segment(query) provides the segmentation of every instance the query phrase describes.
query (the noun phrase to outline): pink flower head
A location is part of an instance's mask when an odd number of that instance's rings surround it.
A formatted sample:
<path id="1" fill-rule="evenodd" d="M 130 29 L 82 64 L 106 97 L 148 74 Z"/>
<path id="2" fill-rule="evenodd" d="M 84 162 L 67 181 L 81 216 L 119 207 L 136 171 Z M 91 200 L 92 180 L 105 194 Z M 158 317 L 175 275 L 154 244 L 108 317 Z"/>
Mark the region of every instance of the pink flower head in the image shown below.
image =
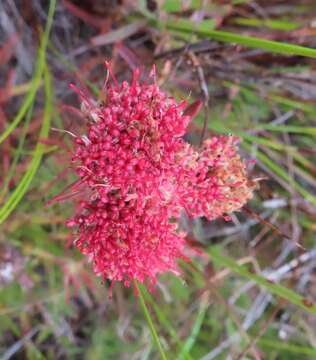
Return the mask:
<path id="1" fill-rule="evenodd" d="M 178 104 L 175 99 L 162 91 L 154 80 L 151 84 L 139 81 L 139 71 L 135 70 L 131 84 L 125 81 L 120 86 L 114 78 L 114 84 L 109 83 L 103 90 L 104 100 L 98 103 L 88 99 L 82 92 L 76 90 L 80 94 L 83 106 L 83 111 L 89 120 L 86 134 L 76 139 L 72 162 L 80 179 L 86 190 L 78 204 L 77 214 L 68 222 L 68 226 L 77 226 L 78 237 L 75 243 L 79 250 L 91 259 L 95 273 L 113 282 L 122 280 L 127 287 L 135 279 L 142 282 L 148 277 L 154 285 L 157 274 L 171 271 L 178 275 L 177 259 L 184 258 L 185 242 L 185 234 L 178 229 L 177 220 L 183 210 L 191 217 L 204 216 L 210 220 L 240 209 L 252 195 L 252 188 L 246 176 L 245 165 L 237 153 L 237 138 L 230 136 L 215 136 L 205 142 L 200 150 L 185 142 L 182 138 L 191 119 L 185 112 L 186 102 Z"/>

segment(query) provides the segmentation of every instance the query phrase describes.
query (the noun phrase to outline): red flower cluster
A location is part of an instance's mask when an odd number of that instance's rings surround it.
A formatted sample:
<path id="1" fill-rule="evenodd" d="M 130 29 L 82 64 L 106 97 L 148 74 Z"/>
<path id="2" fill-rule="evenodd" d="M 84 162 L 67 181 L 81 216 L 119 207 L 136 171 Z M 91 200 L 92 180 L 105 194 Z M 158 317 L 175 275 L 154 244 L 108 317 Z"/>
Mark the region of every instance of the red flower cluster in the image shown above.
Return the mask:
<path id="1" fill-rule="evenodd" d="M 185 236 L 177 227 L 177 220 L 183 210 L 191 217 L 205 216 L 210 220 L 241 208 L 252 195 L 252 188 L 247 179 L 244 165 L 236 151 L 237 138 L 230 136 L 213 137 L 205 142 L 199 151 L 182 139 L 191 118 L 184 114 L 185 102 L 177 104 L 176 100 L 160 90 L 156 83 L 148 84 L 138 82 L 139 72 L 135 71 L 130 85 L 125 81 L 120 85 L 115 82 L 106 86 L 105 101 L 95 104 L 81 93 L 83 111 L 89 118 L 87 134 L 77 139 L 72 161 L 82 182 L 89 190 L 89 196 L 79 202 L 77 215 L 67 222 L 69 226 L 77 226 L 79 236 L 75 243 L 79 250 L 91 259 L 96 273 L 113 281 L 123 281 L 127 287 L 134 278 L 141 282 L 147 277 L 155 284 L 157 274 L 169 271 L 178 273 L 176 260 L 184 257 Z"/>

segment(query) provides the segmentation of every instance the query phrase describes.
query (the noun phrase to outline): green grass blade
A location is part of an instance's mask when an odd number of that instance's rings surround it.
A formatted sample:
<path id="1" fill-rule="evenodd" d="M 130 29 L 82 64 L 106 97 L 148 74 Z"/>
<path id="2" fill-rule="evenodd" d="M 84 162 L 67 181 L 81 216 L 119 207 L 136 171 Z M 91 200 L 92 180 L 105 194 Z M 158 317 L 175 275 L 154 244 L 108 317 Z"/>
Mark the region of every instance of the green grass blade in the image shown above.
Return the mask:
<path id="1" fill-rule="evenodd" d="M 295 189 L 299 193 L 308 201 L 312 204 L 316 206 L 316 197 L 302 186 L 296 181 L 291 180 L 291 179 L 288 173 L 281 167 L 261 151 L 257 151 L 256 154 L 256 158 L 271 169 L 274 173 L 284 180 L 288 182 L 292 182 L 292 184 Z M 245 141 L 241 144 L 246 150 L 250 152 L 251 150 L 251 145 Z"/>
<path id="2" fill-rule="evenodd" d="M 201 4 L 200 0 L 193 0 L 184 2 L 180 0 L 164 0 L 160 10 L 162 10 L 169 13 L 172 12 L 179 12 L 183 10 L 184 8 L 188 10 L 188 9 L 193 10 L 197 10 L 201 8 Z M 208 3 L 204 5 L 208 6 Z"/>
<path id="3" fill-rule="evenodd" d="M 194 324 L 193 324 L 191 333 L 185 342 L 182 350 L 177 358 L 177 360 L 181 360 L 185 358 L 189 353 L 194 345 L 199 334 L 201 329 L 201 327 L 205 318 L 207 307 L 207 300 L 203 297 L 202 296 L 200 307 L 196 318 Z"/>
<path id="4" fill-rule="evenodd" d="M 40 85 L 41 77 L 42 73 L 41 72 L 41 68 L 39 67 L 33 79 L 31 88 L 24 100 L 21 106 L 19 111 L 13 120 L 0 136 L 0 144 L 7 138 L 18 125 L 20 122 L 24 117 L 27 111 L 30 107 L 32 104 L 37 91 Z"/>
<path id="5" fill-rule="evenodd" d="M 305 103 L 302 101 L 295 100 L 282 96 L 274 94 L 271 94 L 267 96 L 267 97 L 278 103 L 287 107 L 291 109 L 298 109 L 308 113 L 315 114 L 316 110 L 315 106 Z"/>
<path id="6" fill-rule="evenodd" d="M 257 340 L 257 343 L 262 345 L 262 346 L 278 350 L 279 351 L 284 351 L 293 353 L 298 354 L 302 354 L 315 356 L 312 358 L 316 358 L 316 349 L 298 345 L 292 344 L 288 342 L 276 341 L 264 338 L 262 338 Z"/>
<path id="7" fill-rule="evenodd" d="M 140 285 L 135 281 L 134 280 L 134 285 L 138 291 L 139 295 L 140 304 L 144 314 L 150 330 L 152 335 L 152 337 L 159 351 L 162 360 L 167 360 L 167 358 L 163 349 L 157 332 L 151 317 L 144 299 L 142 286 Z"/>
<path id="8" fill-rule="evenodd" d="M 306 304 L 303 297 L 297 293 L 279 284 L 271 282 L 262 276 L 251 272 L 247 270 L 244 266 L 240 265 L 233 259 L 225 256 L 218 253 L 218 248 L 208 248 L 208 252 L 214 262 L 227 268 L 241 276 L 253 281 L 258 285 L 265 287 L 269 291 L 273 294 L 278 296 L 293 304 L 298 306 L 306 311 L 311 313 L 316 314 L 316 304 Z"/>
<path id="9" fill-rule="evenodd" d="M 16 207 L 23 197 L 27 191 L 32 181 L 41 162 L 42 157 L 44 152 L 44 144 L 40 143 L 41 138 L 44 138 L 48 136 L 49 129 L 51 120 L 52 110 L 52 89 L 50 75 L 47 68 L 45 66 L 44 71 L 44 79 L 45 91 L 46 99 L 42 126 L 40 132 L 39 136 L 39 140 L 36 146 L 31 163 L 25 174 L 19 184 L 5 204 L 1 207 L 0 212 L 0 224 L 4 222 L 6 219 Z"/>
<path id="10" fill-rule="evenodd" d="M 233 23 L 240 25 L 258 27 L 263 28 L 261 27 L 266 27 L 271 29 L 285 31 L 289 31 L 297 29 L 302 25 L 300 23 L 287 21 L 283 20 L 261 19 L 255 18 L 247 18 L 237 17 L 233 19 Z"/>
<path id="11" fill-rule="evenodd" d="M 215 40 L 222 42 L 235 43 L 250 48 L 262 49 L 270 52 L 291 55 L 295 55 L 316 58 L 316 50 L 314 49 L 292 44 L 279 42 L 260 38 L 241 35 L 229 32 L 209 29 L 200 26 L 187 19 L 170 17 L 164 24 L 167 29 L 186 33 L 195 34 L 201 37 L 209 38 Z M 155 26 L 160 26 L 157 21 L 151 19 L 150 22 Z"/>
<path id="12" fill-rule="evenodd" d="M 179 337 L 177 333 L 174 329 L 165 315 L 158 305 L 156 303 L 151 295 L 147 292 L 144 295 L 145 299 L 149 302 L 151 307 L 152 307 L 156 314 L 159 321 L 164 328 L 169 334 L 172 339 L 177 345 L 178 349 L 183 349 L 185 345 L 184 344 L 184 343 Z M 192 360 L 194 359 L 190 356 L 189 352 L 186 352 L 181 359 L 188 360 Z"/>
<path id="13" fill-rule="evenodd" d="M 260 130 L 260 129 L 272 131 L 276 132 L 293 133 L 298 134 L 302 134 L 314 136 L 316 135 L 316 127 L 306 127 L 300 126 L 284 125 L 262 124 L 258 124 L 257 126 L 256 124 L 256 129 Z"/>
<path id="14" fill-rule="evenodd" d="M 8 189 L 10 181 L 14 175 L 16 167 L 17 164 L 21 155 L 25 140 L 25 139 L 30 122 L 33 112 L 33 106 L 33 102 L 27 112 L 26 117 L 22 131 L 22 134 L 19 140 L 18 146 L 15 152 L 15 155 L 7 175 L 4 180 L 2 188 L 0 192 L 0 203 L 2 203 L 2 200 L 5 196 L 8 191 Z"/>
<path id="15" fill-rule="evenodd" d="M 38 89 L 40 85 L 45 65 L 46 51 L 50 32 L 52 25 L 56 4 L 56 0 L 51 0 L 50 3 L 46 25 L 44 33 L 41 40 L 41 44 L 38 53 L 38 59 L 36 65 L 36 70 L 32 82 L 31 88 L 24 100 L 19 111 L 13 120 L 0 136 L 0 144 L 6 139 L 19 124 L 24 117 L 27 111 L 33 102 Z"/>
<path id="16" fill-rule="evenodd" d="M 285 107 L 292 110 L 295 109 L 301 110 L 308 113 L 315 115 L 316 113 L 316 108 L 312 105 L 296 99 L 295 100 L 290 98 L 275 94 L 276 93 L 268 93 L 266 94 L 260 94 L 260 97 L 267 99 L 270 103 L 271 100 L 276 103 Z M 255 91 L 258 93 L 260 92 L 258 86 L 254 84 L 247 82 L 241 81 L 238 85 L 239 92 L 247 95 L 247 93 Z M 229 88 L 232 88 L 232 86 L 236 86 L 236 84 L 230 81 L 224 80 L 223 85 Z M 289 69 L 286 71 L 294 71 L 293 69 Z M 277 72 L 281 72 L 280 68 Z M 271 73 L 273 73 L 272 71 L 271 69 Z"/>

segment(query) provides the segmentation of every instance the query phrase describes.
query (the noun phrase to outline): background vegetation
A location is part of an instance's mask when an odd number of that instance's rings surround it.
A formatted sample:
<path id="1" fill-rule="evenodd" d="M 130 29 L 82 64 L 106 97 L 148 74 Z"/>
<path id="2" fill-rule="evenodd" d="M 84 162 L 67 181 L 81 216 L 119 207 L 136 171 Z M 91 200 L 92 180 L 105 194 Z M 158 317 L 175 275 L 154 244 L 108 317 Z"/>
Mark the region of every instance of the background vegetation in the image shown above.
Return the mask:
<path id="1" fill-rule="evenodd" d="M 316 6 L 315 1 L 273 0 L 237 0 L 135 1 L 87 0 L 79 1 L 3 0 L 0 4 L 0 224 L 0 359 L 157 359 L 162 356 L 169 359 L 316 359 L 316 249 L 315 245 L 316 191 L 315 103 L 316 99 L 316 30 L 315 26 Z M 111 59 L 118 80 L 129 79 L 133 68 L 141 67 L 145 77 L 153 63 L 157 63 L 160 86 L 178 99 L 201 100 L 206 104 L 192 124 L 187 139 L 197 145 L 204 123 L 208 134 L 216 132 L 238 134 L 241 138 L 241 152 L 249 161 L 249 173 L 252 179 L 261 179 L 255 197 L 242 212 L 234 214 L 231 221 L 220 220 L 209 223 L 201 219 L 191 222 L 183 218 L 183 226 L 188 232 L 188 241 L 203 250 L 203 256 L 193 256 L 193 263 L 181 263 L 182 276 L 163 275 L 154 294 L 141 287 L 141 298 L 135 298 L 133 289 L 125 289 L 119 283 L 114 287 L 112 300 L 108 296 L 108 284 L 95 277 L 86 261 L 72 246 L 72 235 L 64 222 L 72 212 L 71 200 L 48 205 L 49 201 L 75 180 L 69 168 L 71 141 L 66 131 L 81 133 L 84 123 L 70 107 L 79 107 L 78 100 L 69 87 L 70 81 L 86 87 L 97 96 L 105 77 L 104 59 Z M 151 332 L 159 336 L 161 349 L 157 348 L 158 339 L 152 340 Z"/>

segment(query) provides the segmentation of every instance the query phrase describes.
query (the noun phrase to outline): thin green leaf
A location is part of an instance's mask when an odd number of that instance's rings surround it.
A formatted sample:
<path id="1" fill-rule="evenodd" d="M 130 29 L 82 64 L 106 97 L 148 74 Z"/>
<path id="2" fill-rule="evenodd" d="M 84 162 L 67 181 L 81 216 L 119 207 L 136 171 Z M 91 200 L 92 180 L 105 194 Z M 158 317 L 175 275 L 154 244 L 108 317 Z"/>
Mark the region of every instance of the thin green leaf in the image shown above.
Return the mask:
<path id="1" fill-rule="evenodd" d="M 284 20 L 261 19 L 253 18 L 244 18 L 238 17 L 233 19 L 233 22 L 236 24 L 248 26 L 261 27 L 259 28 L 266 27 L 272 29 L 284 31 L 289 31 L 297 29 L 301 26 L 300 24 L 296 22 L 292 22 Z"/>
<path id="2" fill-rule="evenodd" d="M 161 309 L 156 303 L 152 297 L 147 291 L 144 295 L 145 299 L 148 301 L 155 312 L 159 321 L 164 327 L 171 337 L 175 342 L 180 350 L 184 348 L 184 344 L 180 338 L 179 337 L 176 331 L 172 326 L 162 310 Z M 192 360 L 194 359 L 190 356 L 189 352 L 185 352 L 187 353 L 184 353 L 182 359 L 188 360 Z"/>
<path id="3" fill-rule="evenodd" d="M 216 248 L 212 247 L 207 250 L 214 262 L 227 268 L 241 276 L 245 277 L 250 280 L 254 281 L 258 285 L 263 286 L 273 294 L 278 296 L 293 304 L 298 306 L 306 311 L 311 313 L 316 314 L 316 304 L 308 304 L 302 296 L 295 292 L 277 283 L 273 283 L 267 279 L 260 275 L 251 273 L 248 269 L 243 266 L 238 264 L 235 260 L 229 257 L 219 254 Z"/>
<path id="4" fill-rule="evenodd" d="M 315 359 L 316 357 L 316 349 L 311 348 L 303 346 L 293 344 L 289 343 L 290 342 L 272 340 L 264 338 L 260 338 L 262 339 L 258 339 L 257 343 L 262 345 L 262 346 L 278 350 L 279 351 L 285 351 L 298 354 L 313 355 Z"/>
<path id="5" fill-rule="evenodd" d="M 8 188 L 10 181 L 14 175 L 16 167 L 17 164 L 22 153 L 23 148 L 27 131 L 28 128 L 32 117 L 33 111 L 33 105 L 32 103 L 26 115 L 25 123 L 24 124 L 21 137 L 20 136 L 18 146 L 15 152 L 15 155 L 7 175 L 4 180 L 2 190 L 1 188 L 0 197 L 0 202 L 2 202 L 2 200 L 5 196 L 8 190 Z"/>
<path id="6" fill-rule="evenodd" d="M 194 323 L 192 327 L 192 330 L 189 336 L 185 342 L 183 347 L 177 359 L 178 360 L 184 359 L 189 353 L 194 345 L 198 336 L 205 317 L 208 304 L 206 298 L 202 297 L 200 305 L 199 310 Z"/>
<path id="7" fill-rule="evenodd" d="M 51 0 L 50 2 L 47 20 L 45 30 L 41 40 L 41 42 L 38 53 L 38 57 L 37 62 L 35 66 L 36 70 L 32 81 L 30 90 L 24 100 L 19 111 L 13 120 L 0 136 L 0 144 L 7 138 L 18 125 L 23 118 L 33 102 L 38 89 L 40 85 L 45 65 L 46 54 L 46 50 L 48 42 L 50 32 L 52 25 L 56 4 L 56 0 Z"/>
<path id="8" fill-rule="evenodd" d="M 268 130 L 276 132 L 293 133 L 300 134 L 304 134 L 314 136 L 316 135 L 316 127 L 307 127 L 299 126 L 283 125 L 277 124 L 279 125 L 267 124 L 259 124 L 257 125 L 256 126 L 256 130 L 265 129 L 263 130 Z"/>
<path id="9" fill-rule="evenodd" d="M 49 129 L 51 120 L 52 110 L 52 91 L 50 75 L 46 67 L 44 69 L 44 79 L 45 91 L 46 99 L 42 126 L 40 132 L 39 136 L 39 140 L 36 146 L 30 165 L 19 184 L 14 191 L 10 197 L 2 207 L 0 210 L 0 224 L 4 222 L 6 219 L 16 207 L 19 203 L 27 191 L 34 177 L 41 162 L 42 157 L 45 149 L 44 144 L 41 143 L 41 138 L 44 138 L 48 136 Z"/>
<path id="10" fill-rule="evenodd" d="M 281 167 L 275 162 L 273 161 L 266 155 L 261 151 L 257 151 L 256 154 L 256 158 L 271 169 L 273 172 L 284 180 L 291 183 L 295 189 L 296 190 L 307 200 L 314 205 L 316 205 L 316 197 L 307 190 L 296 181 L 292 181 L 288 173 Z M 249 151 L 251 151 L 251 146 L 249 143 L 248 145 L 246 141 L 241 144 L 245 148 Z"/>
<path id="11" fill-rule="evenodd" d="M 186 33 L 195 34 L 199 36 L 216 40 L 222 42 L 234 43 L 242 45 L 246 47 L 266 50 L 270 52 L 291 55 L 295 55 L 316 58 L 316 50 L 314 49 L 292 44 L 279 42 L 260 38 L 241 35 L 229 32 L 209 29 L 206 29 L 203 25 L 202 27 L 189 20 L 181 18 L 169 17 L 169 19 L 163 24 L 167 29 Z M 156 26 L 160 26 L 157 20 L 150 19 L 150 22 Z"/>
<path id="12" fill-rule="evenodd" d="M 143 290 L 141 285 L 140 285 L 135 281 L 134 280 L 134 285 L 138 291 L 139 295 L 140 304 L 143 311 L 154 341 L 160 354 L 162 360 L 167 360 L 167 358 L 163 349 L 157 332 L 147 307 L 143 296 Z"/>

